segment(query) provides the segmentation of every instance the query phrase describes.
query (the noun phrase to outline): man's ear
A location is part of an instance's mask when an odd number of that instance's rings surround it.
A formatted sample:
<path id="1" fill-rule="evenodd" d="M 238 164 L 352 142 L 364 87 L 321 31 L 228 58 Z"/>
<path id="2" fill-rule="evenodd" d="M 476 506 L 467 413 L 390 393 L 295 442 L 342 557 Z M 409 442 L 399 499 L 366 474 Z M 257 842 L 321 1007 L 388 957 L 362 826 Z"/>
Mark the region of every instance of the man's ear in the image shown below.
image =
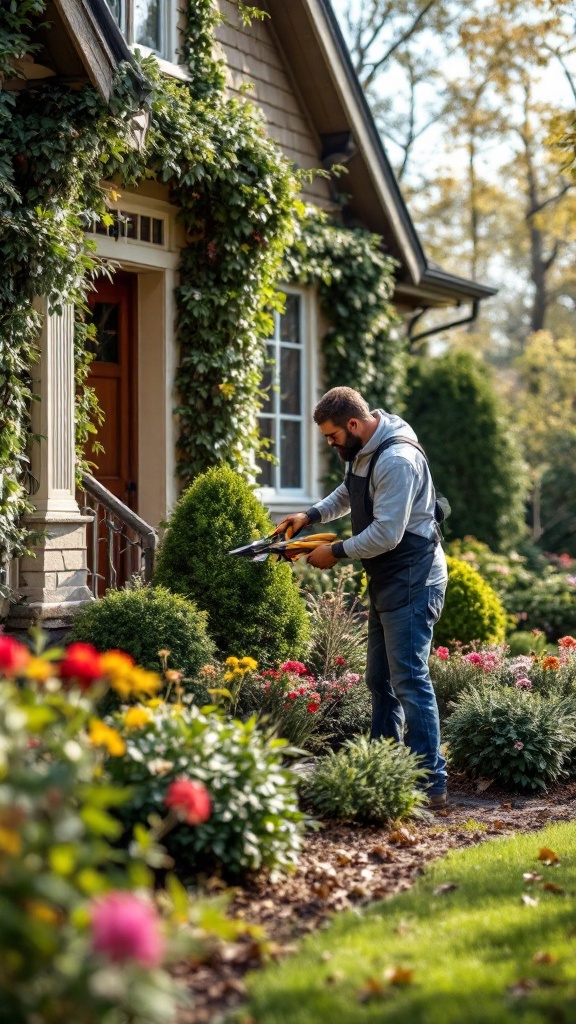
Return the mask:
<path id="1" fill-rule="evenodd" d="M 350 419 L 347 425 L 347 429 L 351 432 L 353 432 L 357 430 L 358 426 L 358 421 L 355 419 Z"/>

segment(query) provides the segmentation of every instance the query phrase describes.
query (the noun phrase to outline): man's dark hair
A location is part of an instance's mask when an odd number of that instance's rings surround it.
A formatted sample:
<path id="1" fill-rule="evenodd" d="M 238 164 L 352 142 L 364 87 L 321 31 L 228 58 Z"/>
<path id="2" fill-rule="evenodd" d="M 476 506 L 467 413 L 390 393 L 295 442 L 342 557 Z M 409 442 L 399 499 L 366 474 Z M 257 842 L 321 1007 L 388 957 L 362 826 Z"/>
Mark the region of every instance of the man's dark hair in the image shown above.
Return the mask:
<path id="1" fill-rule="evenodd" d="M 350 419 L 357 419 L 365 421 L 370 419 L 371 413 L 368 405 L 362 396 L 354 389 L 342 386 L 333 388 L 324 395 L 315 408 L 313 416 L 315 423 L 319 425 L 330 420 L 335 426 L 344 427 Z"/>

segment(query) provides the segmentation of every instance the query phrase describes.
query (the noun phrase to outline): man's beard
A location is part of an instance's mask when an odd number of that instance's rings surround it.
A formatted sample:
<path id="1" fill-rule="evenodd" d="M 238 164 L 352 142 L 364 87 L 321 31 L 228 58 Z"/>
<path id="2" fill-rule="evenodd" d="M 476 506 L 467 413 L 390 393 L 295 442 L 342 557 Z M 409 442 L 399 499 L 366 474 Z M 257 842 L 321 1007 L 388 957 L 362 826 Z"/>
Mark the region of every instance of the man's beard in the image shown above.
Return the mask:
<path id="1" fill-rule="evenodd" d="M 352 461 L 362 448 L 363 444 L 362 440 L 346 429 L 346 441 L 344 445 L 334 445 L 342 461 L 347 462 Z"/>

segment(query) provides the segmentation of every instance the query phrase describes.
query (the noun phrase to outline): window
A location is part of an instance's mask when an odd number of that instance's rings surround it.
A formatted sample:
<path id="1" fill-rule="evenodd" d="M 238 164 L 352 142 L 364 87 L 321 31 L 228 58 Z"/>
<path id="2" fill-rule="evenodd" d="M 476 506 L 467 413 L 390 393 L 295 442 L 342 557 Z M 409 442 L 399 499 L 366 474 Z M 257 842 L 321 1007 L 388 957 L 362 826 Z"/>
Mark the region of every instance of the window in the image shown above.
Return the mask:
<path id="1" fill-rule="evenodd" d="M 304 493 L 307 486 L 305 453 L 307 413 L 305 399 L 306 353 L 302 295 L 295 293 L 287 293 L 284 314 L 274 314 L 274 331 L 267 343 L 267 363 L 262 385 L 266 395 L 259 421 L 261 436 L 270 440 L 267 451 L 276 457 L 278 464 L 263 459 L 259 461 L 260 474 L 258 478 L 258 486 L 279 493 Z"/>
<path id="2" fill-rule="evenodd" d="M 100 222 L 89 230 L 99 234 L 115 238 L 123 238 L 134 241 L 142 242 L 161 247 L 165 246 L 166 239 L 165 218 L 121 210 L 123 211 L 111 211 L 113 218 L 113 223 L 108 226 Z"/>
<path id="3" fill-rule="evenodd" d="M 168 41 L 169 29 L 168 19 L 169 9 L 169 0 L 106 0 L 128 44 L 142 47 L 166 58 L 170 58 Z"/>

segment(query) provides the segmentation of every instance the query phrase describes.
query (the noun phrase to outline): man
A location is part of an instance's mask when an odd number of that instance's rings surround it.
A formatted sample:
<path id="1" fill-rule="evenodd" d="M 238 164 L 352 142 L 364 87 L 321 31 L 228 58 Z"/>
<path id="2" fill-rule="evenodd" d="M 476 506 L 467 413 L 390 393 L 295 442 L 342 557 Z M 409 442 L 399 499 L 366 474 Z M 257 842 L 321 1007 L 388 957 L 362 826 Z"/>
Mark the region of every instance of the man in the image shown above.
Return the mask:
<path id="1" fill-rule="evenodd" d="M 438 708 L 428 666 L 433 627 L 442 610 L 447 579 L 447 567 L 435 514 L 435 492 L 427 461 L 417 443 L 416 435 L 406 421 L 381 409 L 372 412 L 360 394 L 349 387 L 335 387 L 322 397 L 315 410 L 313 418 L 331 447 L 335 447 L 341 459 L 348 464 L 344 481 L 327 497 L 308 510 L 287 516 L 277 529 L 286 529 L 290 523 L 295 533 L 316 522 L 326 523 L 351 512 L 352 538 L 317 547 L 308 558 L 309 564 L 320 569 L 331 569 L 342 558 L 360 559 L 367 573 L 370 602 L 366 679 L 372 698 L 372 738 L 393 737 L 421 756 L 428 773 L 427 794 L 432 808 L 446 807 L 446 763 L 441 754 Z M 386 445 L 394 436 L 403 440 Z"/>

